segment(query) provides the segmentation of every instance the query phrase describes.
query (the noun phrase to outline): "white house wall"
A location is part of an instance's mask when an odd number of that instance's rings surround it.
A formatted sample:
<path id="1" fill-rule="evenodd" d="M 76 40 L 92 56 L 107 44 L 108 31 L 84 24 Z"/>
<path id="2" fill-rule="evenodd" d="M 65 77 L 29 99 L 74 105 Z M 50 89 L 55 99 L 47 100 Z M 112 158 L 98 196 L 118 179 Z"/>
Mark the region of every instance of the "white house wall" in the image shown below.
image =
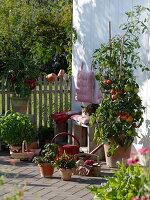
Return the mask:
<path id="1" fill-rule="evenodd" d="M 76 76 L 79 69 L 83 60 L 86 64 L 86 70 L 89 71 L 91 66 L 92 56 L 93 51 L 97 48 L 99 48 L 99 44 L 108 41 L 109 36 L 108 31 L 108 24 L 111 20 L 112 30 L 112 36 L 120 32 L 119 27 L 126 19 L 124 12 L 132 11 L 133 6 L 140 5 L 150 8 L 150 0 L 73 0 L 73 25 L 77 32 L 78 37 L 77 41 L 73 47 L 73 56 L 72 73 L 73 77 L 72 98 L 72 110 L 81 108 L 81 102 L 76 102 L 74 99 L 75 94 L 75 90 Z M 143 101 L 143 105 L 147 107 L 144 115 L 145 121 L 142 127 L 138 131 L 141 138 L 136 138 L 133 147 L 133 151 L 137 150 L 143 146 L 150 147 L 150 72 L 143 73 L 139 71 L 136 71 L 137 81 L 140 86 L 140 91 L 139 93 Z M 141 49 L 141 57 L 148 66 L 150 66 L 150 39 L 149 35 L 144 35 L 141 39 L 142 48 Z"/>

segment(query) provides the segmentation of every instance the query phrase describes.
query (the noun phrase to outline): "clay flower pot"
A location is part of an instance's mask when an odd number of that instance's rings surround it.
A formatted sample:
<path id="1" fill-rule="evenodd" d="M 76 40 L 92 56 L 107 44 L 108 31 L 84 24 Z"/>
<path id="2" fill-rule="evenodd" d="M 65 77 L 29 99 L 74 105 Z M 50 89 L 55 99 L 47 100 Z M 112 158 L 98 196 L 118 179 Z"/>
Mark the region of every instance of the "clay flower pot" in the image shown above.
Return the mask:
<path id="1" fill-rule="evenodd" d="M 52 177 L 54 172 L 54 170 L 53 166 L 49 163 L 41 163 L 39 164 L 38 164 L 40 171 L 41 177 Z"/>
<path id="2" fill-rule="evenodd" d="M 58 74 L 58 78 L 60 79 L 64 79 L 63 78 L 65 71 L 62 69 L 61 68 Z"/>
<path id="3" fill-rule="evenodd" d="M 52 74 L 48 74 L 46 77 L 47 81 L 50 82 L 55 82 L 55 81 L 57 77 L 58 76 L 54 73 L 50 73 Z"/>
<path id="4" fill-rule="evenodd" d="M 129 148 L 123 147 L 120 146 L 115 153 L 115 154 L 109 157 L 108 158 L 107 153 L 110 147 L 110 145 L 106 144 L 104 144 L 104 149 L 105 153 L 106 163 L 109 167 L 115 167 L 116 169 L 117 165 L 118 164 L 116 164 L 118 160 L 121 164 L 123 161 L 126 165 L 126 161 L 129 157 L 130 159 L 131 147 L 132 146 L 127 147 Z"/>
<path id="5" fill-rule="evenodd" d="M 71 179 L 72 173 L 72 169 L 66 169 L 60 168 L 59 170 L 62 180 L 66 181 L 70 181 Z"/>

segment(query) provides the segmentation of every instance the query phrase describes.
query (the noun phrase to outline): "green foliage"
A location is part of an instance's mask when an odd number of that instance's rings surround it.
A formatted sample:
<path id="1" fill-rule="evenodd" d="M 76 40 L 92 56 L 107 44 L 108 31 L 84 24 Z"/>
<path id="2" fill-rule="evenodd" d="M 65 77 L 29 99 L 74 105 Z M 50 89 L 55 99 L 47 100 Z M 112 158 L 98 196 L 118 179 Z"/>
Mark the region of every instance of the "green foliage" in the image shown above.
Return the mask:
<path id="1" fill-rule="evenodd" d="M 141 68 L 143 71 L 147 69 L 142 62 L 141 64 L 139 52 L 137 51 L 140 47 L 139 40 L 139 35 L 147 30 L 147 26 L 145 24 L 147 19 L 142 20 L 141 16 L 144 11 L 149 12 L 149 8 L 144 8 L 140 6 L 136 6 L 133 12 L 126 13 L 127 17 L 127 23 L 121 25 L 123 35 L 117 35 L 110 40 L 109 43 L 101 44 L 99 49 L 96 49 L 93 55 L 93 64 L 98 70 L 96 75 L 96 79 L 98 80 L 100 89 L 104 92 L 104 97 L 99 107 L 96 112 L 91 119 L 91 123 L 92 125 L 96 124 L 95 139 L 98 143 L 102 143 L 109 142 L 109 138 L 113 139 L 114 143 L 112 147 L 109 152 L 108 151 L 109 156 L 113 154 L 119 145 L 128 147 L 133 141 L 135 136 L 137 136 L 136 128 L 140 127 L 143 121 L 142 115 L 144 110 L 141 99 L 138 95 L 139 87 L 134 76 L 134 70 Z M 120 138 L 121 135 L 124 139 Z"/>
<path id="2" fill-rule="evenodd" d="M 140 188 L 141 188 L 142 184 L 141 178 L 143 174 L 143 171 L 141 167 L 137 164 L 133 166 L 131 165 L 127 167 L 122 163 L 123 164 L 119 165 L 119 171 L 115 172 L 114 177 L 112 177 L 106 178 L 107 182 L 106 183 L 102 183 L 99 187 L 94 186 L 90 187 L 88 187 L 95 196 L 94 200 L 131 200 L 131 198 L 136 196 L 137 195 Z"/>
<path id="3" fill-rule="evenodd" d="M 34 162 L 38 164 L 41 163 L 49 163 L 54 164 L 54 162 L 57 155 L 58 157 L 59 151 L 58 152 L 59 145 L 55 144 L 47 144 L 44 146 L 44 150 L 43 148 L 42 153 L 43 157 L 35 157 L 33 160 Z"/>
<path id="4" fill-rule="evenodd" d="M 61 0 L 57 1 L 43 1 L 39 2 L 34 0 L 26 1 L 22 0 L 18 1 L 8 0 L 0 0 L 0 5 L 2 5 L 0 8 L 0 63 L 1 75 L 10 73 L 11 74 L 16 74 L 17 72 L 17 77 L 21 77 L 23 72 L 24 76 L 24 80 L 27 78 L 34 78 L 40 75 L 44 70 L 46 73 L 51 72 L 57 72 L 63 67 L 66 71 L 68 66 L 67 61 L 71 64 L 71 51 L 73 38 L 72 37 L 72 33 L 75 32 L 72 26 L 72 2 L 68 1 Z"/>
<path id="5" fill-rule="evenodd" d="M 0 138 L 1 140 L 9 145 L 13 146 L 17 145 L 21 146 L 24 139 L 25 140 L 28 142 L 30 142 L 34 136 L 34 132 L 35 133 L 33 125 L 29 119 L 27 115 L 19 113 L 10 110 L 6 112 L 5 115 L 0 118 Z"/>

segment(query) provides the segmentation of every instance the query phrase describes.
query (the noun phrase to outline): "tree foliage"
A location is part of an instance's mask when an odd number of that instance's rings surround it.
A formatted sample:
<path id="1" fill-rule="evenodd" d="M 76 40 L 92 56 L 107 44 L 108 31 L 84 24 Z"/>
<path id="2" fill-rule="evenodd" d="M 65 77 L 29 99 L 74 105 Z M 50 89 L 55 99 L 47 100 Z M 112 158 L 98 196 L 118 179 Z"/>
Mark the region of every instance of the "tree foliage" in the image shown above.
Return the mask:
<path id="1" fill-rule="evenodd" d="M 72 35 L 74 31 L 72 27 L 72 2 L 64 0 L 54 1 L 38 1 L 32 0 L 28 1 L 20 0 L 0 0 L 0 65 L 1 72 L 4 74 L 11 70 L 16 71 L 25 71 L 34 77 L 35 73 L 39 74 L 42 71 L 49 73 L 52 72 L 58 72 L 60 68 L 64 68 L 67 71 L 68 66 L 71 64 L 71 56 L 72 42 L 73 40 Z"/>

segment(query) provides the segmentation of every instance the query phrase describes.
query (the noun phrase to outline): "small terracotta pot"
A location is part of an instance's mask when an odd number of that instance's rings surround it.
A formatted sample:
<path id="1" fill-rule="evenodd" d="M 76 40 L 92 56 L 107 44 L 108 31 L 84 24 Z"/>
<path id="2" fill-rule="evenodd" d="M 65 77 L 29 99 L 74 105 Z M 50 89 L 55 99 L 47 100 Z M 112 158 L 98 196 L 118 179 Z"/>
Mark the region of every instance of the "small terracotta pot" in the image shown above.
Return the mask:
<path id="1" fill-rule="evenodd" d="M 49 163 L 40 163 L 42 164 L 38 164 L 40 171 L 41 177 L 52 177 L 54 172 L 54 170 L 53 166 Z"/>
<path id="2" fill-rule="evenodd" d="M 70 181 L 71 179 L 72 173 L 72 169 L 66 169 L 60 168 L 59 170 L 62 180 L 66 181 Z"/>
<path id="3" fill-rule="evenodd" d="M 54 82 L 56 79 L 57 75 L 54 73 L 50 73 L 52 74 L 48 74 L 46 77 L 47 81 L 50 82 Z"/>
<path id="4" fill-rule="evenodd" d="M 60 79 L 64 79 L 63 78 L 65 71 L 62 69 L 61 68 L 58 74 L 58 78 Z"/>

